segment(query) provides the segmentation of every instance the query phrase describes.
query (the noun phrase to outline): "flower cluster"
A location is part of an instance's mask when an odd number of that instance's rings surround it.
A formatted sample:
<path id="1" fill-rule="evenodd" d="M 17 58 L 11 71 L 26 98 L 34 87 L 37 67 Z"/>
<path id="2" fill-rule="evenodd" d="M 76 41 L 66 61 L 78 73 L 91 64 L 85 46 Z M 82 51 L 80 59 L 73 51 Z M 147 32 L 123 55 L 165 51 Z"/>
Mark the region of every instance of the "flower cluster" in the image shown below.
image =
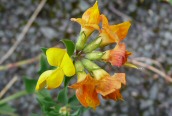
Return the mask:
<path id="1" fill-rule="evenodd" d="M 113 66 L 120 67 L 126 64 L 128 57 L 132 54 L 126 50 L 126 45 L 122 41 L 125 39 L 131 24 L 129 21 L 120 24 L 114 25 L 110 25 L 107 18 L 104 14 L 100 14 L 98 6 L 98 1 L 93 6 L 85 11 L 81 18 L 72 18 L 71 20 L 80 24 L 81 25 L 81 29 L 76 45 L 76 50 L 72 60 L 64 49 L 56 48 L 51 48 L 46 51 L 47 59 L 49 64 L 58 68 L 46 71 L 42 73 L 37 83 L 36 90 L 39 90 L 45 87 L 48 89 L 53 89 L 59 87 L 63 81 L 64 75 L 69 76 L 67 77 L 73 76 L 76 72 L 77 76 L 77 82 L 69 87 L 76 90 L 76 95 L 81 104 L 86 107 L 91 107 L 94 109 L 101 104 L 98 96 L 101 95 L 104 99 L 121 100 L 123 99 L 120 90 L 122 86 L 126 84 L 126 79 L 125 73 L 114 73 L 114 75 L 111 75 L 103 69 L 97 65 L 94 61 L 109 62 Z M 98 51 L 97 49 L 111 44 L 115 45 L 114 49 L 109 50 L 105 51 Z M 95 30 L 99 33 L 98 37 L 89 43 L 87 43 L 90 36 Z"/>

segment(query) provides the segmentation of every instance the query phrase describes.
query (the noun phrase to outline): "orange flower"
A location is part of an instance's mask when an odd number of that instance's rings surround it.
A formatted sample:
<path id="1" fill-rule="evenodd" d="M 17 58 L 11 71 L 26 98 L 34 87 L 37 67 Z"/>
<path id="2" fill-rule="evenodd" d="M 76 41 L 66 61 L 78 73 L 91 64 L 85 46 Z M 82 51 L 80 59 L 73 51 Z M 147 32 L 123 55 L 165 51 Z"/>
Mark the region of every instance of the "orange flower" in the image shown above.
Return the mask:
<path id="1" fill-rule="evenodd" d="M 109 44 L 116 43 L 114 42 L 118 43 L 124 39 L 125 37 L 126 39 L 126 36 L 130 27 L 131 23 L 129 21 L 121 23 L 122 24 L 114 25 L 109 25 L 108 19 L 107 19 L 105 15 L 101 15 L 100 18 L 101 16 L 102 24 L 102 29 L 100 33 L 100 39 L 102 39 L 102 42 L 100 46 L 105 46 Z"/>
<path id="2" fill-rule="evenodd" d="M 119 67 L 125 64 L 127 61 L 128 56 L 129 56 L 133 53 L 126 51 L 126 47 L 124 43 L 120 43 L 118 44 L 117 44 L 115 48 L 111 50 L 106 51 L 106 52 L 102 58 L 103 59 L 108 62 L 109 62 L 113 65 Z"/>
<path id="3" fill-rule="evenodd" d="M 69 87 L 75 89 L 76 89 L 76 95 L 81 104 L 85 107 L 92 107 L 93 109 L 97 109 L 95 108 L 100 105 L 100 102 L 98 98 L 98 93 L 97 93 L 95 88 L 96 86 L 96 80 L 95 80 L 89 75 L 86 76 L 88 77 L 84 78 L 86 79 L 82 81 L 72 85 L 72 86 Z"/>
<path id="4" fill-rule="evenodd" d="M 91 34 L 95 29 L 99 30 L 100 15 L 98 6 L 98 2 L 96 1 L 94 5 L 90 8 L 86 10 L 82 16 L 82 18 L 71 18 L 71 20 L 77 22 L 81 25 L 82 29 L 81 33 L 83 30 L 87 36 Z"/>
<path id="5" fill-rule="evenodd" d="M 97 93 L 99 93 L 103 96 L 105 96 L 121 88 L 121 84 L 124 84 L 125 86 L 126 82 L 125 77 L 125 73 L 117 73 L 112 76 L 109 75 L 102 78 L 103 79 L 98 80 L 98 86 L 97 84 L 96 89 Z"/>
<path id="6" fill-rule="evenodd" d="M 123 100 L 123 98 L 120 92 L 120 90 L 117 90 L 105 96 L 102 97 L 105 99 L 111 99 L 115 101 L 119 100 Z"/>
<path id="7" fill-rule="evenodd" d="M 121 89 L 121 84 L 126 84 L 125 75 L 125 73 L 118 73 L 110 77 L 110 75 L 106 75 L 106 76 L 101 78 L 98 80 L 93 78 L 89 75 L 87 75 L 86 79 L 73 85 L 69 87 L 75 89 L 76 89 L 76 95 L 81 104 L 85 107 L 91 107 L 95 109 L 96 109 L 96 107 L 100 105 L 100 102 L 98 98 L 98 94 L 100 94 L 106 99 L 112 99 L 117 100 L 122 99 L 122 95 L 119 93 L 120 87 Z"/>

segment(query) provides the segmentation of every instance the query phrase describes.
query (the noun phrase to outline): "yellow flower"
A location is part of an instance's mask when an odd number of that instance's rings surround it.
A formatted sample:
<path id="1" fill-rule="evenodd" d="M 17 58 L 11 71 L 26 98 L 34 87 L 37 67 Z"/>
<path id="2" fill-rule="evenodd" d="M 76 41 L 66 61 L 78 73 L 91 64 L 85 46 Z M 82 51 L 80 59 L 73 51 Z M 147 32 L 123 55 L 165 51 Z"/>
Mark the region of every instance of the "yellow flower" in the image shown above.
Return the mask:
<path id="1" fill-rule="evenodd" d="M 71 18 L 71 20 L 76 22 L 80 24 L 81 25 L 81 29 L 80 34 L 78 38 L 78 40 L 76 44 L 76 50 L 82 50 L 84 48 L 85 44 L 87 41 L 89 37 L 94 30 L 100 30 L 99 26 L 100 20 L 100 15 L 98 7 L 98 2 L 96 1 L 94 5 L 90 8 L 86 10 L 84 14 L 83 13 L 82 18 Z"/>
<path id="2" fill-rule="evenodd" d="M 81 25 L 82 29 L 82 31 L 84 31 L 86 35 L 90 35 L 95 29 L 99 30 L 99 25 L 98 25 L 100 21 L 100 15 L 98 6 L 98 2 L 96 1 L 94 5 L 90 8 L 86 10 L 82 16 L 82 18 L 71 18 L 71 20 L 77 22 Z"/>
<path id="3" fill-rule="evenodd" d="M 40 76 L 36 86 L 36 90 L 39 90 L 45 87 L 48 89 L 52 89 L 56 88 L 60 86 L 64 78 L 64 74 L 65 75 L 69 77 L 74 75 L 75 73 L 75 68 L 71 59 L 67 53 L 66 50 L 58 48 L 49 48 L 46 52 L 47 59 L 49 64 L 52 66 L 58 67 L 56 69 L 52 70 L 48 70 L 42 73 Z"/>
<path id="4" fill-rule="evenodd" d="M 114 42 L 118 43 L 124 39 L 125 39 L 129 29 L 131 25 L 131 23 L 129 21 L 121 23 L 122 24 L 113 25 L 109 25 L 108 19 L 107 19 L 105 15 L 101 15 L 102 24 L 102 28 L 99 36 L 101 37 L 98 39 L 102 39 L 101 45 L 99 46 L 105 46 L 109 44 L 116 43 Z"/>

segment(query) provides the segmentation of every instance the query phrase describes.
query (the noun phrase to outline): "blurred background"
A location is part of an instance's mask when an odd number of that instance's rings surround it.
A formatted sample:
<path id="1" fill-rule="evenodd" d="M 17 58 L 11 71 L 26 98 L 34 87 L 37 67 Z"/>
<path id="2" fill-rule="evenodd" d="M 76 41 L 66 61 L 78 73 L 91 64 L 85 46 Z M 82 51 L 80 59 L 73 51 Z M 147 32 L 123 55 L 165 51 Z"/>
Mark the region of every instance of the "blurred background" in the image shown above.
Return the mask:
<path id="1" fill-rule="evenodd" d="M 108 17 L 110 24 L 115 24 L 130 20 L 133 22 L 125 42 L 129 51 L 133 52 L 133 56 L 131 58 L 153 67 L 155 66 L 158 71 L 162 72 L 167 75 L 163 76 L 158 73 L 152 72 L 150 67 L 146 66 L 145 67 L 140 65 L 138 69 L 125 68 L 119 69 L 113 69 L 113 72 L 126 72 L 127 76 L 127 86 L 123 88 L 122 93 L 124 101 L 112 102 L 114 101 L 106 101 L 102 100 L 102 105 L 95 110 L 90 110 L 82 115 L 85 116 L 172 116 L 172 86 L 170 78 L 172 75 L 172 4 L 158 0 L 98 0 L 101 13 L 105 14 Z M 37 72 L 39 68 L 39 62 L 37 57 L 41 52 L 41 47 L 46 47 L 48 48 L 57 45 L 61 39 L 70 39 L 75 41 L 80 30 L 80 25 L 70 21 L 70 18 L 75 17 L 81 17 L 85 10 L 94 4 L 95 0 L 47 0 L 47 1 L 36 17 L 32 25 L 28 30 L 22 41 L 19 43 L 14 51 L 0 66 L 0 90 L 1 92 L 8 83 L 15 77 L 17 77 L 17 79 L 0 99 L 5 98 L 17 92 L 25 89 L 22 78 L 26 76 L 37 80 L 39 76 Z M 41 1 L 39 0 L 0 0 L 0 58 L 2 58 L 17 40 L 17 39 L 22 32 L 29 19 Z M 20 116 L 29 116 L 33 113 L 40 113 L 41 109 L 36 100 L 35 95 L 32 94 L 10 101 L 9 105 L 16 109 L 16 113 Z M 13 65 L 13 68 L 9 68 L 11 63 L 15 63 L 27 59 L 31 59 L 31 61 L 24 65 L 17 66 Z M 8 65 L 9 67 L 5 69 L 1 67 Z M 0 114 L 0 116 L 6 116 L 1 114 Z M 159 67 L 156 67 L 157 63 Z"/>

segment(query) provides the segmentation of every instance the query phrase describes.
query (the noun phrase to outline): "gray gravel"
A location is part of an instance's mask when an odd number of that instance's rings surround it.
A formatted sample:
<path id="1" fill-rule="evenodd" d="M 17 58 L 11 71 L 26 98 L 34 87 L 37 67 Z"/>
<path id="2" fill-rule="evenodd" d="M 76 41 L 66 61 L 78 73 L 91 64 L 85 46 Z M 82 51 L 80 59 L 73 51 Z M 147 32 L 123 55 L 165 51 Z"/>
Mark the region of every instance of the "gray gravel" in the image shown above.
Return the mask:
<path id="1" fill-rule="evenodd" d="M 125 41 L 127 45 L 127 49 L 134 53 L 133 57 L 146 57 L 155 59 L 160 62 L 161 62 L 168 74 L 172 76 L 172 7 L 168 4 L 159 2 L 155 0 L 129 0 L 131 1 L 121 0 L 106 1 L 100 0 L 99 5 L 102 13 L 104 13 L 109 19 L 111 24 L 123 22 L 123 18 L 113 13 L 109 6 L 111 5 L 120 11 L 133 19 L 132 26 L 128 35 Z M 156 116 L 172 116 L 172 89 L 171 84 L 167 83 L 164 79 L 157 75 L 147 71 L 146 71 L 125 68 L 121 70 L 127 72 L 127 86 L 123 88 L 122 92 L 124 99 L 124 101 L 115 102 L 102 100 L 102 105 L 95 111 L 92 110 L 83 114 L 83 116 Z M 40 47 L 51 47 L 57 44 L 61 38 L 69 38 L 74 41 L 79 33 L 80 27 L 79 25 L 70 21 L 70 17 L 80 17 L 85 10 L 95 2 L 92 0 L 82 0 L 80 3 L 76 0 L 68 0 L 67 2 L 64 0 L 49 0 L 30 29 L 25 38 L 17 48 L 10 58 L 3 63 L 5 64 L 18 61 L 24 59 L 33 57 L 41 53 Z M 38 4 L 38 0 L 0 0 L 0 52 L 1 58 L 13 44 L 16 40 L 15 39 L 21 31 Z M 38 79 L 37 69 L 38 71 L 38 63 L 36 63 L 5 71 L 0 72 L 0 91 L 16 73 L 21 78 L 26 75 L 32 78 Z M 29 95 L 9 103 L 17 109 L 17 113 L 23 116 L 28 116 L 33 112 L 40 112 L 40 108 L 36 100 L 34 95 Z M 22 78 L 5 94 L 4 98 L 24 88 Z"/>

